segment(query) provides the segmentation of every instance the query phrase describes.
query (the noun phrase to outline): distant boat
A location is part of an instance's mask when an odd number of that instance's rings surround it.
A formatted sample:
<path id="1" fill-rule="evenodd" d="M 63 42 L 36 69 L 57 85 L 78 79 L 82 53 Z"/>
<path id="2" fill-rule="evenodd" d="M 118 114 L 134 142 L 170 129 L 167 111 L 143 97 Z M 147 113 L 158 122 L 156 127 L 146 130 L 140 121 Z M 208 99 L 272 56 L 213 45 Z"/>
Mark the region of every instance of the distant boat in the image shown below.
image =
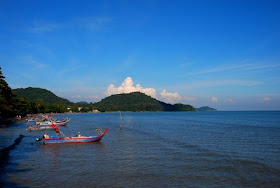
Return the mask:
<path id="1" fill-rule="evenodd" d="M 65 137 L 63 133 L 61 131 L 60 132 L 56 126 L 56 128 L 57 136 L 50 136 L 47 134 L 46 134 L 41 138 L 36 138 L 36 141 L 43 141 L 45 145 L 46 144 L 59 144 L 76 143 L 86 143 L 95 142 L 99 142 L 108 131 L 109 129 L 107 128 L 103 133 L 101 129 L 97 129 L 98 135 L 96 136 L 83 136 L 79 134 L 73 137 Z"/>
<path id="2" fill-rule="evenodd" d="M 32 119 L 26 119 L 27 122 L 31 123 L 35 123 L 36 121 L 36 119 L 34 118 L 30 118 Z"/>
<path id="3" fill-rule="evenodd" d="M 59 126 L 66 126 L 67 124 L 71 119 L 67 118 L 63 120 L 50 120 L 42 122 L 37 122 L 34 124 L 38 125 L 43 126 L 48 126 L 53 124 Z"/>
<path id="4" fill-rule="evenodd" d="M 45 121 L 37 121 L 36 120 L 35 125 L 40 126 L 48 126 L 53 124 L 53 122 L 49 120 Z"/>
<path id="5" fill-rule="evenodd" d="M 57 125 L 58 126 L 66 126 L 67 124 L 71 119 L 66 118 L 65 120 L 58 120 L 53 122 L 53 124 Z"/>
<path id="6" fill-rule="evenodd" d="M 51 117 L 47 115 L 42 115 L 44 116 L 39 116 L 33 117 L 26 119 L 27 122 L 33 124 L 41 124 L 45 122 L 46 121 L 51 120 Z"/>

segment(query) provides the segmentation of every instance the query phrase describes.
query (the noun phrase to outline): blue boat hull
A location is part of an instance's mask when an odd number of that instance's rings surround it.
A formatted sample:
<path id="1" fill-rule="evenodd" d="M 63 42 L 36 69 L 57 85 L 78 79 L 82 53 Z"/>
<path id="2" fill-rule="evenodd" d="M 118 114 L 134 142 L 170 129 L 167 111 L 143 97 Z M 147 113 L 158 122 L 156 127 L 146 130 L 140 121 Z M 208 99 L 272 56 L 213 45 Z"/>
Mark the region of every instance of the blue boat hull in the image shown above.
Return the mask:
<path id="1" fill-rule="evenodd" d="M 88 137 L 67 137 L 63 138 L 55 137 L 51 137 L 47 139 L 44 139 L 44 144 L 55 144 L 72 143 L 84 143 L 95 142 L 99 142 L 102 138 L 104 136 L 90 136 Z"/>

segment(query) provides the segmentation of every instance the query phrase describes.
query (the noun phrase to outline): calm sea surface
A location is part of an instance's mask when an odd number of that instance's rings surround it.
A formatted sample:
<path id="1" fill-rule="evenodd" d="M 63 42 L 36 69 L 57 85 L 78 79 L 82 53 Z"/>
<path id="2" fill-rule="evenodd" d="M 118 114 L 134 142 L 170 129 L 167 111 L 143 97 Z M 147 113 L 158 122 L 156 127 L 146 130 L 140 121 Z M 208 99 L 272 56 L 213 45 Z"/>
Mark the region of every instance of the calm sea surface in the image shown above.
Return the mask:
<path id="1" fill-rule="evenodd" d="M 109 128 L 109 132 L 103 138 L 101 143 L 54 145 L 43 145 L 35 142 L 36 137 L 42 136 L 45 132 L 27 132 L 25 122 L 15 124 L 7 128 L 0 128 L 0 149 L 9 146 L 21 133 L 25 137 L 10 153 L 9 163 L 5 167 L 1 174 L 4 187 L 121 187 L 280 187 L 280 112 L 269 111 L 259 112 L 166 112 L 144 113 L 122 113 L 118 113 L 76 114 L 62 114 L 55 117 L 67 117 L 72 118 L 67 127 L 60 127 L 66 136 L 75 136 L 79 131 L 83 135 L 96 135 L 95 128 Z"/>

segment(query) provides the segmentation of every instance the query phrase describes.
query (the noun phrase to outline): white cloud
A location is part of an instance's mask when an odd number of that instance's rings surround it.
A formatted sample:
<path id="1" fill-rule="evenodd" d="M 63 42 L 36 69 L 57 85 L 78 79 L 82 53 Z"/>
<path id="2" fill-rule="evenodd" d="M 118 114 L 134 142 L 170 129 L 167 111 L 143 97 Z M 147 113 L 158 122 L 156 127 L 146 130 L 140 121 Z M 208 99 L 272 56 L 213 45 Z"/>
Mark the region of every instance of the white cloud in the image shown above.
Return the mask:
<path id="1" fill-rule="evenodd" d="M 197 82 L 191 83 L 186 86 L 182 86 L 181 88 L 189 89 L 198 88 L 202 88 L 213 87 L 226 85 L 227 86 L 233 85 L 233 86 L 237 85 L 238 86 L 251 86 L 260 85 L 264 83 L 260 81 L 255 81 L 237 80 L 218 80 L 220 81 L 215 81 Z"/>
<path id="2" fill-rule="evenodd" d="M 80 97 L 82 96 L 78 94 L 78 95 L 71 96 L 71 98 L 78 99 L 82 98 Z"/>
<path id="3" fill-rule="evenodd" d="M 164 90 L 160 93 L 161 97 L 165 100 L 165 102 L 171 103 L 175 103 L 182 99 L 182 98 L 179 94 L 175 92 L 176 93 L 166 92 L 166 90 Z"/>
<path id="4" fill-rule="evenodd" d="M 269 64 L 263 65 L 255 63 L 243 63 L 248 61 L 247 60 L 245 61 L 241 61 L 239 64 L 231 65 L 216 67 L 208 69 L 202 70 L 195 72 L 191 72 L 187 74 L 188 76 L 191 75 L 198 75 L 210 73 L 214 73 L 228 71 L 230 70 L 235 71 L 245 71 L 252 70 L 265 69 L 270 68 L 279 67 L 280 65 L 279 63 Z"/>
<path id="5" fill-rule="evenodd" d="M 55 31 L 62 29 L 77 28 L 77 27 L 88 30 L 95 31 L 101 31 L 105 29 L 108 24 L 112 22 L 112 18 L 108 17 L 79 17 L 81 18 L 76 18 L 62 22 L 57 22 L 42 20 L 35 20 L 32 24 L 32 25 L 27 28 L 27 31 L 32 32 L 30 33 L 40 34 L 48 32 Z"/>
<path id="6" fill-rule="evenodd" d="M 75 21 L 80 24 L 80 26 L 89 30 L 98 31 L 102 30 L 104 29 L 106 25 L 112 21 L 112 18 L 108 17 L 84 17 L 82 18 L 76 18 Z"/>
<path id="7" fill-rule="evenodd" d="M 233 99 L 229 98 L 227 101 L 232 103 L 233 101 Z"/>
<path id="8" fill-rule="evenodd" d="M 272 100 L 270 99 L 272 98 L 266 97 L 262 100 L 265 102 L 268 102 Z"/>
<path id="9" fill-rule="evenodd" d="M 183 96 L 182 99 L 186 101 L 195 101 L 197 99 L 193 97 Z"/>
<path id="10" fill-rule="evenodd" d="M 117 87 L 116 87 L 112 84 L 109 85 L 107 89 L 106 95 L 109 96 L 113 94 L 129 93 L 134 92 L 141 92 L 154 98 L 156 97 L 156 90 L 153 88 L 142 88 L 140 84 L 136 84 L 136 86 L 135 87 L 131 77 L 127 77 L 124 81 L 121 86 Z"/>
<path id="11" fill-rule="evenodd" d="M 39 21 L 35 21 L 32 26 L 28 28 L 29 31 L 33 33 L 39 34 L 40 33 L 48 32 L 60 29 L 66 26 L 64 26 L 64 25 L 56 23 L 46 22 L 41 20 Z"/>
<path id="12" fill-rule="evenodd" d="M 212 97 L 211 100 L 213 102 L 218 102 L 218 99 L 216 97 Z"/>
<path id="13" fill-rule="evenodd" d="M 31 65 L 32 68 L 35 69 L 44 69 L 48 67 L 48 65 L 35 59 L 32 55 L 29 55 L 22 58 L 22 60 L 28 64 Z"/>
<path id="14" fill-rule="evenodd" d="M 225 71 L 229 70 L 238 69 L 245 67 L 247 67 L 247 65 L 245 64 L 241 64 L 239 65 L 234 65 L 219 67 L 212 68 L 208 69 L 202 70 L 195 72 L 188 73 L 187 75 L 199 75 L 209 73 L 213 73 Z"/>
<path id="15" fill-rule="evenodd" d="M 129 93 L 134 92 L 141 92 L 146 94 L 154 98 L 156 98 L 156 90 L 153 88 L 141 88 L 143 87 L 139 84 L 134 85 L 133 81 L 131 77 L 127 77 L 122 84 L 118 87 L 112 84 L 109 85 L 106 92 L 105 93 L 106 96 L 109 96 L 113 94 Z M 167 92 L 166 90 L 162 90 L 162 91 L 160 94 L 161 98 L 164 102 L 171 103 L 177 103 L 181 101 L 192 101 L 196 100 L 196 98 L 185 96 L 180 96 L 177 92 L 171 93 L 173 92 Z"/>
<path id="16" fill-rule="evenodd" d="M 95 100 L 100 99 L 100 96 L 96 95 L 92 96 L 88 96 L 87 98 L 92 100 L 95 99 Z"/>

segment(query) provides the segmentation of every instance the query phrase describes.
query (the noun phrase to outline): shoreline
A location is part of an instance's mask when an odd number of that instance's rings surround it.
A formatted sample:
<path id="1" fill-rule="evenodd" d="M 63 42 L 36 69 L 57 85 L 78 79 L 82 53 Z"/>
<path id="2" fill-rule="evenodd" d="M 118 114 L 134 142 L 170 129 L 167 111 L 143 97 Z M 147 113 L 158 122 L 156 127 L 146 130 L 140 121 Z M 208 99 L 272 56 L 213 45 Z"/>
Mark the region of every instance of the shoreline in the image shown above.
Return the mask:
<path id="1" fill-rule="evenodd" d="M 6 185 L 5 177 L 6 171 L 5 169 L 8 164 L 9 166 L 10 155 L 10 151 L 14 150 L 15 149 L 17 145 L 19 145 L 24 137 L 24 135 L 20 134 L 14 141 L 14 143 L 9 146 L 4 148 L 0 150 L 0 181 L 1 179 L 0 184 L 1 187 Z"/>
<path id="2" fill-rule="evenodd" d="M 6 119 L 4 118 L 0 118 L 0 127 L 2 128 L 6 127 L 10 125 L 18 122 L 22 120 L 18 120 L 15 118 L 10 118 Z"/>

